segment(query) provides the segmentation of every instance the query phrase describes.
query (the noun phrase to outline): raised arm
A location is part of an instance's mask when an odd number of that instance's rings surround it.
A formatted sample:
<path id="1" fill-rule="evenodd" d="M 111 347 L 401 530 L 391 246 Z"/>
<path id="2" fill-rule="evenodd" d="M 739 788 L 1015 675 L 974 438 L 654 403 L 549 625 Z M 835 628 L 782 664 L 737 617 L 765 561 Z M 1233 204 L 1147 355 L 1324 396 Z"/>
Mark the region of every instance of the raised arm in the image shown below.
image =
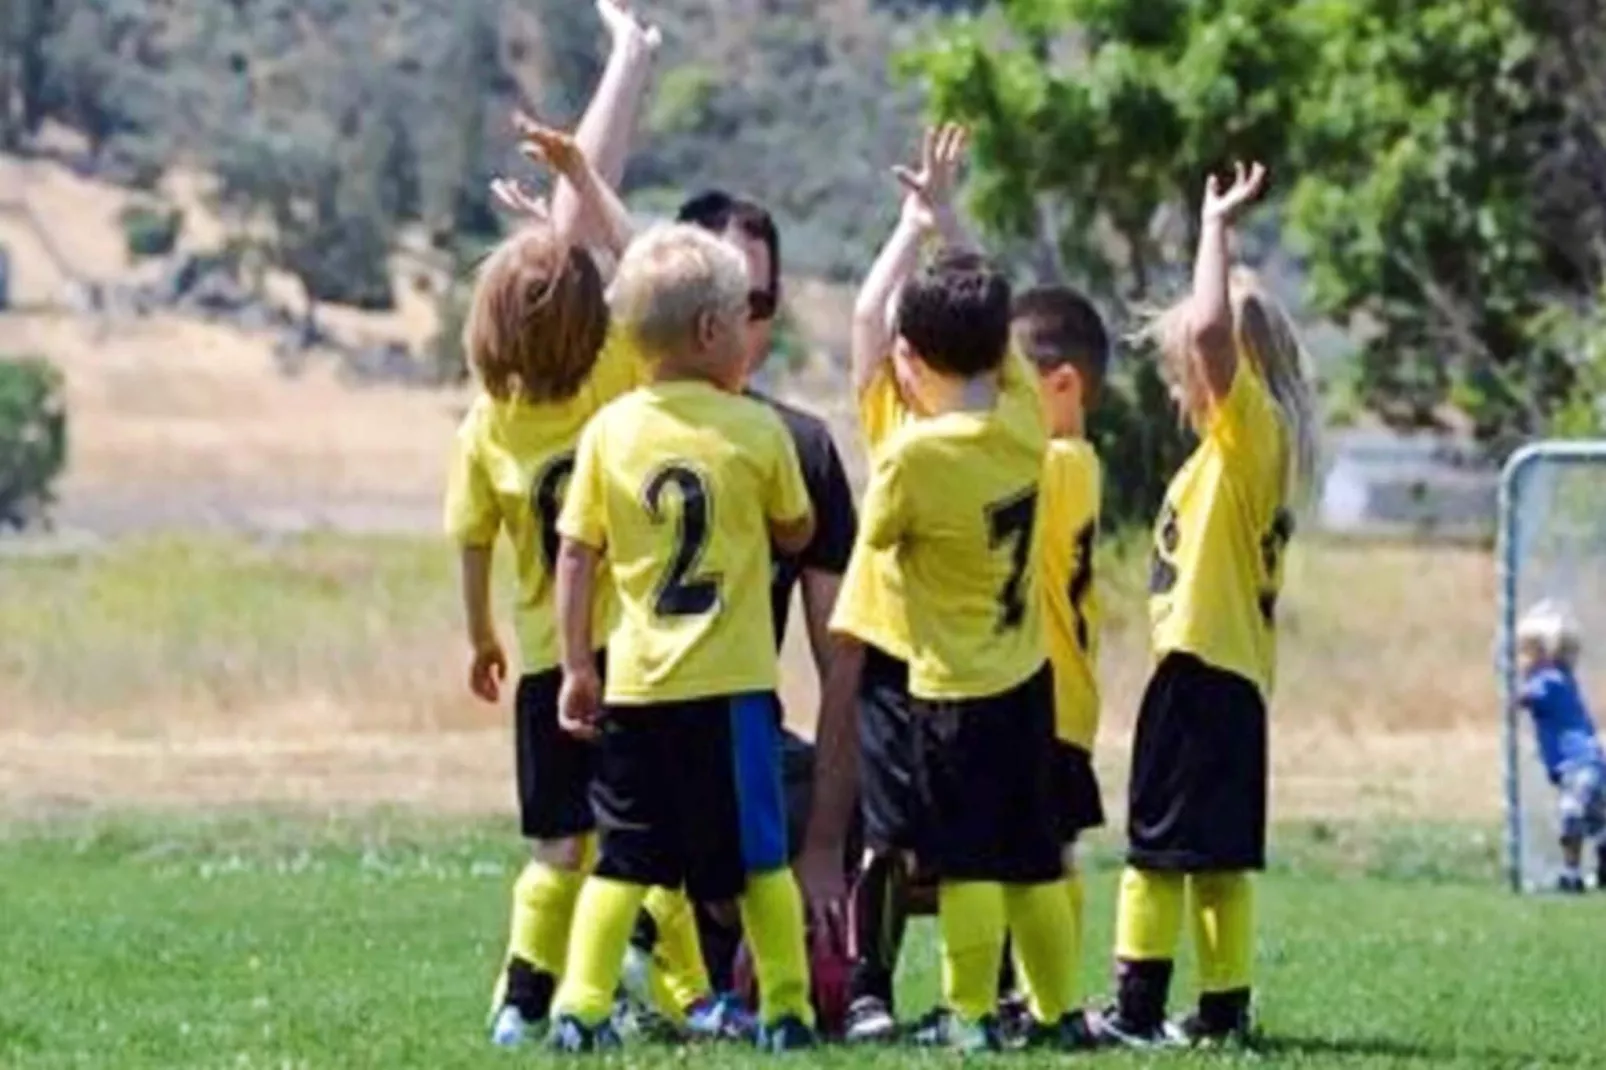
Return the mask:
<path id="1" fill-rule="evenodd" d="M 571 215 L 566 222 L 553 208 L 550 221 L 565 241 L 571 243 L 588 239 L 587 243 L 607 249 L 617 260 L 634 237 L 634 223 L 627 208 L 607 180 L 580 146 L 577 137 L 544 125 L 521 113 L 514 117 L 524 140 L 520 150 L 533 161 L 547 165 L 558 174 L 560 187 L 573 189 L 584 212 Z M 592 223 L 583 233 L 576 229 L 581 218 L 591 219 Z"/>
<path id="2" fill-rule="evenodd" d="M 894 335 L 896 303 L 903 285 L 917 267 L 922 243 L 934 231 L 952 244 L 969 245 L 969 240 L 952 206 L 952 192 L 966 145 L 966 131 L 951 123 L 940 128 L 927 128 L 923 138 L 919 171 L 899 166 L 893 171 L 906 191 L 899 222 L 867 273 L 855 303 L 852 332 L 852 362 L 856 392 L 862 392 L 870 385 L 889 356 Z"/>
<path id="3" fill-rule="evenodd" d="M 659 30 L 638 20 L 625 0 L 597 0 L 596 7 L 611 40 L 611 50 L 596 90 L 575 131 L 574 140 L 605 186 L 615 187 L 621 182 L 640 104 L 648 79 L 651 58 L 660 41 Z M 581 233 L 592 205 L 587 196 L 568 181 L 558 181 L 552 197 L 553 223 L 567 234 Z M 603 246 L 611 239 L 593 233 L 590 240 Z M 605 220 L 597 216 L 593 220 L 598 227 L 608 226 Z"/>
<path id="4" fill-rule="evenodd" d="M 1194 272 L 1189 323 L 1191 358 L 1213 399 L 1222 400 L 1230 391 L 1236 371 L 1237 356 L 1228 283 L 1230 271 L 1228 237 L 1232 224 L 1265 188 L 1266 170 L 1257 162 L 1248 169 L 1238 162 L 1233 183 L 1223 194 L 1216 175 L 1208 177 L 1202 211 L 1199 245 Z"/>

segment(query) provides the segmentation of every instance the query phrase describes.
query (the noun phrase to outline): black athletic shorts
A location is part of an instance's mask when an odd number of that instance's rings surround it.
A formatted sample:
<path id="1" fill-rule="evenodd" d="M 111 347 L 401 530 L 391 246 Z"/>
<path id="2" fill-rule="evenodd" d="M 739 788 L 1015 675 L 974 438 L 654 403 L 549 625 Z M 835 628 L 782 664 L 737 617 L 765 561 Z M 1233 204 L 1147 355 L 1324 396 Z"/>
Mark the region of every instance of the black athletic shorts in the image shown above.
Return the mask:
<path id="1" fill-rule="evenodd" d="M 595 826 L 589 795 L 596 747 L 565 732 L 558 723 L 558 698 L 562 677 L 561 668 L 521 676 L 516 692 L 514 735 L 521 832 L 527 839 L 562 839 L 591 831 Z M 605 657 L 598 652 L 598 673 L 605 675 Z"/>
<path id="2" fill-rule="evenodd" d="M 925 824 L 916 768 L 916 732 L 909 689 L 907 664 L 872 646 L 866 646 L 858 693 L 858 727 L 860 747 L 860 807 L 863 820 L 865 846 L 875 851 L 902 850 L 919 852 Z"/>
<path id="3" fill-rule="evenodd" d="M 1063 844 L 1076 841 L 1082 832 L 1103 826 L 1105 818 L 1099 786 L 1089 753 L 1079 746 L 1056 739 L 1050 749 L 1050 781 L 1052 797 L 1052 809 L 1058 837 Z"/>
<path id="4" fill-rule="evenodd" d="M 733 899 L 744 890 L 747 874 L 773 871 L 787 865 L 786 808 L 781 772 L 781 746 L 773 694 L 764 693 L 632 706 L 608 705 L 601 727 L 591 797 L 601 835 L 597 875 L 629 883 L 677 888 L 683 885 L 690 898 L 717 901 Z"/>
<path id="5" fill-rule="evenodd" d="M 1006 692 L 989 697 L 952 701 L 913 700 L 923 809 L 929 818 L 925 839 L 926 860 L 943 881 L 989 881 L 1030 884 L 1059 880 L 1063 875 L 1062 846 L 1053 811 L 1050 756 L 1054 739 L 1053 679 L 1047 664 L 1029 679 Z"/>
<path id="6" fill-rule="evenodd" d="M 1144 693 L 1135 731 L 1128 808 L 1129 863 L 1143 870 L 1193 872 L 1258 870 L 1264 868 L 1268 785 L 1267 711 L 1259 690 L 1247 679 L 1209 665 L 1191 654 L 1171 652 L 1159 662 Z"/>

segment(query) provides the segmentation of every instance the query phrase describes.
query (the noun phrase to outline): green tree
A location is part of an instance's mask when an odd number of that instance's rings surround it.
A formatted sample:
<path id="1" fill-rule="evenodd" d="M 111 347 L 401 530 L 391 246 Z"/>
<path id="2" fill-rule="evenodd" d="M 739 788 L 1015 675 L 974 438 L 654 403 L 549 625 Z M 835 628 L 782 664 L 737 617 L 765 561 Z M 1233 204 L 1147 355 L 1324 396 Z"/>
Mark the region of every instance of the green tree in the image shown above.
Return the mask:
<path id="1" fill-rule="evenodd" d="M 61 375 L 50 363 L 36 357 L 0 358 L 0 527 L 24 527 L 40 519 L 54 499 L 52 489 L 67 460 L 67 423 Z"/>

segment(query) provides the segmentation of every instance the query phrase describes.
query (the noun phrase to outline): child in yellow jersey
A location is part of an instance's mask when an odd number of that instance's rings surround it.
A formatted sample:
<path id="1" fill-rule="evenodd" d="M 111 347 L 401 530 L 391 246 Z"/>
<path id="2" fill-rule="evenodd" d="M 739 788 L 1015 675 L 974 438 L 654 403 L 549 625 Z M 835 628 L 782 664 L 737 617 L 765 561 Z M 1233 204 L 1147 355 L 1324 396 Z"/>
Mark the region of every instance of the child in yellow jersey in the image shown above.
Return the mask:
<path id="1" fill-rule="evenodd" d="M 1152 641 L 1156 662 L 1137 717 L 1129 792 L 1128 865 L 1120 887 L 1116 944 L 1118 1005 L 1098 1023 L 1103 1039 L 1126 1044 L 1239 1042 L 1249 1039 L 1253 936 L 1250 872 L 1264 867 L 1267 784 L 1267 701 L 1274 680 L 1275 613 L 1285 549 L 1293 531 L 1291 505 L 1314 471 L 1316 414 L 1301 347 L 1289 318 L 1248 274 L 1229 274 L 1226 231 L 1262 190 L 1264 170 L 1239 166 L 1234 183 L 1222 192 L 1213 176 L 1207 186 L 1192 295 L 1156 321 L 1154 332 L 1173 397 L 1201 439 L 1168 488 L 1156 527 L 1150 586 Z M 1164 1016 L 1175 948 L 1189 890 L 1201 990 L 1197 1011 L 1178 1027 L 1167 1027 Z"/>
<path id="2" fill-rule="evenodd" d="M 768 605 L 772 546 L 792 554 L 807 544 L 814 526 L 809 500 L 789 433 L 771 408 L 739 394 L 745 368 L 741 335 L 748 307 L 748 278 L 740 254 L 700 228 L 679 224 L 654 229 L 626 250 L 612 293 L 616 327 L 648 359 L 652 382 L 605 407 L 584 430 L 561 516 L 557 592 L 563 672 L 559 709 L 566 730 L 599 740 L 592 798 L 602 836 L 598 861 L 576 907 L 571 958 L 555 999 L 552 1044 L 561 1051 L 586 1051 L 618 1043 L 608 1018 L 630 934 L 648 887 L 685 888 L 694 899 L 738 902 L 760 982 L 760 1045 L 782 1051 L 813 1043 L 800 895 L 788 867 L 778 725 L 774 716 L 778 672 Z M 619 597 L 619 618 L 609 634 L 606 689 L 591 653 L 598 563 Z"/>
<path id="3" fill-rule="evenodd" d="M 498 701 L 508 662 L 492 620 L 489 592 L 493 547 L 504 532 L 513 546 L 518 595 L 515 607 L 521 676 L 515 695 L 515 754 L 521 826 L 533 855 L 515 884 L 509 950 L 497 984 L 492 1040 L 499 1045 L 518 1045 L 546 1015 L 565 960 L 573 908 L 592 848 L 589 792 L 594 749 L 562 733 L 557 725 L 558 649 L 553 600 L 557 518 L 580 430 L 595 411 L 642 380 L 638 361 L 622 346 L 605 344 L 609 319 L 598 269 L 588 252 L 572 242 L 580 236 L 510 184 L 498 184 L 502 200 L 532 215 L 530 224 L 493 250 L 479 272 L 465 329 L 465 349 L 482 390 L 458 430 L 444 507 L 448 532 L 461 546 L 463 590 L 471 649 L 470 688 L 485 701 Z M 569 215 L 571 225 L 588 214 L 599 242 L 618 256 L 631 237 L 632 224 L 626 212 L 575 139 L 526 120 L 527 152 L 548 162 L 576 193 L 580 211 Z M 678 925 L 680 960 L 689 975 L 702 973 L 690 919 Z M 666 916 L 680 916 L 666 892 L 654 906 Z M 595 646 L 600 664 L 603 633 L 600 617 Z M 619 32 L 646 33 L 632 21 Z"/>
<path id="4" fill-rule="evenodd" d="M 1051 436 L 1043 469 L 1038 508 L 1041 528 L 1038 547 L 1045 632 L 1055 683 L 1055 738 L 1051 761 L 1051 814 L 1060 840 L 1072 918 L 1073 962 L 1079 962 L 1082 930 L 1082 894 L 1075 849 L 1080 833 L 1104 824 L 1102 802 L 1091 759 L 1100 714 L 1097 666 L 1100 614 L 1092 563 L 1100 516 L 1101 470 L 1098 456 L 1085 436 L 1085 417 L 1104 381 L 1111 345 L 1101 316 L 1084 295 L 1065 287 L 1044 287 L 1025 292 L 1016 299 L 1011 323 L 1016 347 L 1038 370 L 1044 416 Z M 1065 1040 L 1091 1041 L 1087 1020 L 1077 1014 L 1067 1025 Z"/>
<path id="5" fill-rule="evenodd" d="M 869 382 L 887 353 L 908 415 L 876 455 L 863 509 L 861 544 L 869 551 L 891 552 L 899 574 L 909 643 L 909 676 L 917 779 L 926 825 L 918 848 L 937 873 L 946 1014 L 926 1024 L 916 1039 L 976 1051 L 1002 1047 L 994 1000 L 1007 929 L 1012 928 L 1037 1027 L 1046 1039 L 1071 1026 L 1070 905 L 1064 891 L 1060 845 L 1050 815 L 1049 755 L 1053 737 L 1053 678 L 1047 660 L 1038 583 L 1038 492 L 1047 440 L 1033 376 L 1009 350 L 1011 290 L 1004 275 L 977 253 L 949 248 L 911 278 L 905 273 L 921 235 L 938 227 L 936 203 L 945 198 L 951 172 L 930 165 L 951 143 L 945 130 L 920 173 L 902 176 L 909 189 L 901 221 L 861 292 L 860 311 L 871 310 L 890 278 L 896 295 L 892 337 L 872 319 L 856 317 L 854 343 L 857 381 Z"/>

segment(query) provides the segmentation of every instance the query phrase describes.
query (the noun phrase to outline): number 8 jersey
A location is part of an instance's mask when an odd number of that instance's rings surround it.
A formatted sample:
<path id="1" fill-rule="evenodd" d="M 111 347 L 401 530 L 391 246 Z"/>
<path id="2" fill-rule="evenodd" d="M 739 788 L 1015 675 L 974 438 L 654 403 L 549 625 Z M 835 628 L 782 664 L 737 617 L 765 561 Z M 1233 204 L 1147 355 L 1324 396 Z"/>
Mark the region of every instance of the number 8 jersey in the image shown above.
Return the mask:
<path id="1" fill-rule="evenodd" d="M 812 510 L 791 437 L 780 418 L 767 405 L 696 380 L 649 384 L 615 401 L 595 416 L 582 435 L 558 528 L 561 535 L 601 551 L 620 602 L 620 616 L 608 639 L 607 703 L 637 705 L 775 690 L 778 678 L 770 604 L 770 524 L 805 520 Z"/>
<path id="2" fill-rule="evenodd" d="M 1057 439 L 1050 441 L 1044 463 L 1040 505 L 1042 524 L 1040 547 L 1042 587 L 1048 652 L 1055 678 L 1056 733 L 1059 739 L 1091 753 L 1097 731 L 1100 709 L 1097 662 L 1101 614 L 1093 571 L 1101 496 L 1101 465 L 1092 444 L 1082 439 Z"/>
<path id="3" fill-rule="evenodd" d="M 987 412 L 953 412 L 903 423 L 877 454 L 863 506 L 861 541 L 870 551 L 896 550 L 911 649 L 909 689 L 914 698 L 939 701 L 990 697 L 1008 691 L 1041 670 L 1046 659 L 1038 571 L 1038 499 L 1046 439 L 1034 375 L 1014 354 L 1006 361 L 995 406 Z"/>
<path id="4" fill-rule="evenodd" d="M 641 364 L 633 350 L 612 338 L 599 355 L 592 372 L 574 396 L 562 401 L 536 403 L 479 396 L 458 428 L 448 479 L 444 510 L 446 533 L 463 546 L 491 547 L 504 529 L 513 547 L 518 593 L 514 618 L 520 646 L 520 670 L 528 675 L 554 668 L 559 660 L 553 598 L 558 514 L 573 465 L 574 448 L 587 421 L 608 402 L 634 388 L 643 377 Z M 612 612 L 611 590 L 600 584 L 597 590 L 597 645 L 600 649 Z"/>

